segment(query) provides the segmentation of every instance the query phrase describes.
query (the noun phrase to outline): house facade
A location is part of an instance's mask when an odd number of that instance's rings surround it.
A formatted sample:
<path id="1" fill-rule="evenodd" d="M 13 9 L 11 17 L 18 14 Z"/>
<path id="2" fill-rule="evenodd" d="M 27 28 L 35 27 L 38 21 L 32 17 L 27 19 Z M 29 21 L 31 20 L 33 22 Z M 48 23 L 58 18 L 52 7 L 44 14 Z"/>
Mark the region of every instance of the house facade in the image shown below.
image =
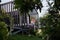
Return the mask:
<path id="1" fill-rule="evenodd" d="M 24 25 L 24 17 L 18 14 L 20 13 L 18 9 L 14 9 L 14 2 L 13 1 L 9 1 L 11 2 L 3 3 L 1 4 L 1 8 L 2 12 L 4 10 L 6 13 L 11 15 L 14 19 L 14 24 L 15 26 L 19 26 Z M 38 20 L 38 14 L 33 8 L 33 11 L 28 13 L 30 14 L 30 19 L 28 15 L 26 15 L 27 17 L 25 22 L 27 23 L 25 24 L 30 24 L 33 18 L 33 22 L 37 20 Z"/>

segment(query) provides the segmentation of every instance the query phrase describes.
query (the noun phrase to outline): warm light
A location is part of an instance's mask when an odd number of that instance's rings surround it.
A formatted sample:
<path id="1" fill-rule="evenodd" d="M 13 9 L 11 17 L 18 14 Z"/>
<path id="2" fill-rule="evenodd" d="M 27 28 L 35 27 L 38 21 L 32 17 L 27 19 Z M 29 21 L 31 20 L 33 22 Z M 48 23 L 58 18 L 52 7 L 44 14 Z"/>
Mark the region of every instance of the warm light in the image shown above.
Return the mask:
<path id="1" fill-rule="evenodd" d="M 39 28 L 37 33 L 41 33 L 43 31 L 40 29 Z"/>
<path id="2" fill-rule="evenodd" d="M 32 23 L 34 24 L 36 21 L 35 19 L 32 19 L 31 22 Z"/>

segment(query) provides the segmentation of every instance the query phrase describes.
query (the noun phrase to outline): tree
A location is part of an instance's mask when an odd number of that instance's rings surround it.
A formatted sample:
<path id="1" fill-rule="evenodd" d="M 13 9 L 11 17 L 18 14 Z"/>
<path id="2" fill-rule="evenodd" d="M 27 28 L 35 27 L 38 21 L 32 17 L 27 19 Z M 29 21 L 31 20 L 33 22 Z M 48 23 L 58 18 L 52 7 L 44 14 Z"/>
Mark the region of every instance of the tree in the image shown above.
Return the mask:
<path id="1" fill-rule="evenodd" d="M 59 13 L 60 7 L 60 0 L 52 0 L 55 2 L 51 3 L 51 5 L 48 1 L 48 3 L 50 7 L 49 11 L 48 9 L 49 13 L 52 13 L 50 14 L 55 13 Z M 51 7 L 51 6 L 53 3 L 55 4 Z"/>
<path id="2" fill-rule="evenodd" d="M 14 1 L 15 7 L 15 8 L 19 8 L 21 13 L 25 13 L 24 12 L 28 13 L 30 9 L 31 10 L 35 8 L 35 4 L 39 5 L 36 7 L 40 6 L 39 7 L 43 5 L 41 4 L 40 0 L 16 0 Z"/>
<path id="3" fill-rule="evenodd" d="M 60 37 L 59 32 L 60 34 L 60 20 L 59 22 L 60 18 L 60 14 L 52 14 L 54 15 L 48 14 L 50 15 L 47 15 L 44 17 L 40 19 L 41 25 L 42 27 L 41 28 L 43 32 L 43 36 L 45 34 L 46 35 L 47 34 L 49 38 L 47 39 L 50 40 L 58 40 Z"/>
<path id="4" fill-rule="evenodd" d="M 59 19 L 60 21 L 60 16 L 59 12 L 60 8 L 59 9 L 60 5 L 60 0 L 54 0 L 54 5 L 52 6 L 51 7 L 52 3 L 50 5 L 49 1 L 47 1 L 50 7 L 48 11 L 49 11 L 49 14 L 46 16 L 42 18 L 40 18 L 40 20 L 42 28 L 43 34 L 44 34 L 47 36 L 47 40 L 58 40 L 60 36 L 59 33 L 60 33 L 59 29 L 60 23 Z M 46 35 L 46 34 L 47 34 L 48 35 Z"/>
<path id="5" fill-rule="evenodd" d="M 54 3 L 55 5 L 54 6 L 58 9 L 60 10 L 60 0 L 55 0 Z"/>
<path id="6" fill-rule="evenodd" d="M 23 14 L 24 18 L 24 26 L 26 22 L 26 16 L 29 15 L 28 12 L 33 10 L 34 8 L 35 10 L 35 5 L 38 5 L 36 6 L 38 10 L 39 8 L 41 11 L 41 7 L 39 7 L 43 5 L 41 4 L 40 0 L 16 0 L 14 1 L 15 7 L 16 8 L 20 10 L 20 14 Z"/>

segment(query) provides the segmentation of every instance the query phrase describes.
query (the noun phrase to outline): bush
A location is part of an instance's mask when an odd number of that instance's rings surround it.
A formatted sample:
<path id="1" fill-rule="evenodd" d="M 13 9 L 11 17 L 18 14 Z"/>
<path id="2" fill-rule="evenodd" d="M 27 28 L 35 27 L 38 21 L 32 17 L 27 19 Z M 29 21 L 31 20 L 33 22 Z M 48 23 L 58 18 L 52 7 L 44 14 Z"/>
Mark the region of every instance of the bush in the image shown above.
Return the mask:
<path id="1" fill-rule="evenodd" d="M 41 18 L 40 21 L 42 27 L 41 27 L 44 35 L 45 34 L 46 36 L 46 33 L 49 38 L 49 40 L 56 40 L 60 39 L 60 14 L 51 14 L 53 15 L 50 14 L 46 16 Z"/>
<path id="2" fill-rule="evenodd" d="M 6 22 L 0 22 L 0 40 L 7 40 L 8 35 L 8 31 L 7 26 L 5 23 Z"/>

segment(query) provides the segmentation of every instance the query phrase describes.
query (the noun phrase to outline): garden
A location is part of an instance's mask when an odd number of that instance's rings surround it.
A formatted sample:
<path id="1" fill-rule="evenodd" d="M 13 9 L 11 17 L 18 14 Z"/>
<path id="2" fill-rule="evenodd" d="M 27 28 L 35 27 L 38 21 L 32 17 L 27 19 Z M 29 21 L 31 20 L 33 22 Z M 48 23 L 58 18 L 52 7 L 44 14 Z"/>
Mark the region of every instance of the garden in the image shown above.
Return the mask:
<path id="1" fill-rule="evenodd" d="M 11 30 L 12 30 L 14 19 L 10 14 L 6 14 L 6 12 L 3 12 L 3 10 L 0 10 L 0 40 L 59 40 L 60 39 L 60 14 L 59 14 L 59 10 L 60 10 L 60 0 L 55 0 L 54 3 L 53 7 L 52 7 L 53 2 L 52 3 L 49 3 L 49 1 L 47 1 L 50 8 L 49 7 L 48 14 L 45 14 L 45 16 L 41 17 L 38 20 L 39 20 L 37 23 L 34 23 L 39 26 L 40 25 L 40 28 L 37 28 L 37 29 L 32 28 L 28 30 L 28 33 L 25 34 L 24 32 L 25 30 L 15 34 L 12 34 Z M 23 15 L 24 16 L 24 27 L 23 28 L 26 28 L 26 25 L 25 25 L 27 20 L 26 19 L 27 19 L 27 14 L 29 16 L 29 12 L 32 11 L 34 9 L 36 10 L 36 13 L 38 9 L 40 10 L 41 13 L 41 9 L 43 6 L 40 0 L 14 0 L 14 4 L 15 6 L 14 7 L 15 9 L 19 9 L 19 11 L 20 13 L 19 13 L 19 16 Z M 20 15 L 20 14 L 22 14 Z M 41 22 L 39 23 L 39 22 Z M 38 25 L 38 24 L 40 24 Z M 9 27 L 9 28 L 8 28 Z"/>

